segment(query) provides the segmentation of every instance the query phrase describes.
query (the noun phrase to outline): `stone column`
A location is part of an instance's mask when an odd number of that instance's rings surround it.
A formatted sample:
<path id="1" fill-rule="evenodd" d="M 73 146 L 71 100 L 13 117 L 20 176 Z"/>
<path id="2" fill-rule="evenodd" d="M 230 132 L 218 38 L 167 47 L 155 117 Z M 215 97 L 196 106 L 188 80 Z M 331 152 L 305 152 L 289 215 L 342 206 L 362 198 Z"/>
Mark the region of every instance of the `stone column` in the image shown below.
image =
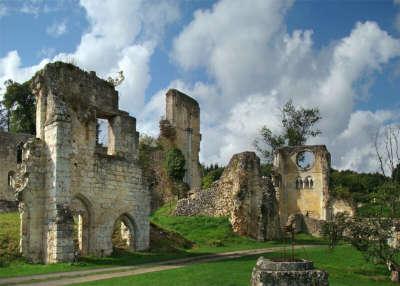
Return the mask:
<path id="1" fill-rule="evenodd" d="M 55 115 L 55 121 L 45 127 L 45 141 L 48 154 L 46 181 L 47 198 L 46 201 L 45 238 L 46 246 L 46 263 L 53 263 L 73 260 L 73 217 L 69 207 L 71 199 L 70 182 L 70 167 L 71 139 L 71 121 L 61 113 Z"/>

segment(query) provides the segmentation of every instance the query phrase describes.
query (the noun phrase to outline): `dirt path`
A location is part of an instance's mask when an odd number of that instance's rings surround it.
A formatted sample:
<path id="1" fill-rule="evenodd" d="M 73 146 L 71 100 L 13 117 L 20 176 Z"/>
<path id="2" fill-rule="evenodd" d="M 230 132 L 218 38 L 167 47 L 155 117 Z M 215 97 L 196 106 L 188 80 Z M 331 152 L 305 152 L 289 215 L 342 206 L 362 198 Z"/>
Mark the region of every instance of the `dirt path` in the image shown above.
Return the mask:
<path id="1" fill-rule="evenodd" d="M 181 268 L 187 265 L 199 263 L 210 262 L 260 254 L 279 251 L 283 250 L 283 247 L 274 247 L 272 248 L 267 248 L 229 252 L 193 257 L 171 260 L 155 263 L 150 263 L 134 266 L 112 267 L 78 271 L 64 272 L 17 277 L 7 278 L 0 278 L 0 285 L 13 285 L 36 286 L 57 286 L 74 284 L 113 278 L 119 277 L 128 276 L 174 269 Z M 311 245 L 305 246 L 300 245 L 295 247 L 296 249 L 301 248 L 316 247 Z"/>

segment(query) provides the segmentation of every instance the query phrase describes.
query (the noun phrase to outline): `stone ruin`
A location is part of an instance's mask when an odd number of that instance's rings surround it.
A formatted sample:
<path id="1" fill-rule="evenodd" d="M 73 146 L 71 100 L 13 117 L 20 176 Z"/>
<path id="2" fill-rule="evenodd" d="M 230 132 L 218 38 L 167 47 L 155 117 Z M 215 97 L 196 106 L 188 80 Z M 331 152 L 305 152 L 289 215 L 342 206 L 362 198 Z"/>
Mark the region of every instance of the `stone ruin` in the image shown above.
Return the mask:
<path id="1" fill-rule="evenodd" d="M 279 238 L 281 234 L 280 229 L 290 221 L 296 226 L 295 231 L 310 233 L 319 237 L 323 221 L 331 218 L 335 213 L 347 211 L 352 216 L 355 210 L 345 201 L 332 198 L 329 194 L 330 155 L 325 146 L 321 145 L 309 146 L 284 147 L 276 150 L 274 158 L 271 179 L 261 177 L 260 168 L 260 161 L 254 152 L 246 152 L 234 155 L 221 177 L 211 188 L 192 193 L 188 198 L 179 200 L 175 211 L 177 215 L 196 215 L 225 216 L 229 217 L 234 231 L 241 235 L 246 235 L 261 240 Z"/>
<path id="2" fill-rule="evenodd" d="M 354 209 L 348 202 L 338 199 L 333 198 L 329 192 L 329 181 L 331 161 L 331 157 L 325 145 L 306 145 L 304 146 L 289 146 L 280 148 L 274 153 L 273 169 L 273 173 L 272 177 L 279 203 L 279 214 L 282 226 L 287 224 L 288 220 L 295 220 L 296 232 L 306 232 L 315 235 L 320 235 L 321 226 L 323 221 L 330 219 L 338 212 L 347 212 L 350 216 L 354 215 Z"/>
<path id="3" fill-rule="evenodd" d="M 16 205 L 11 186 L 16 190 L 21 218 L 21 252 L 31 260 L 49 263 L 72 260 L 77 247 L 82 255 L 109 255 L 113 250 L 112 235 L 116 225 L 120 224 L 121 237 L 129 249 L 142 250 L 149 246 L 149 223 L 150 201 L 156 207 L 172 198 L 163 198 L 159 201 L 153 196 L 154 190 L 149 189 L 138 160 L 138 142 L 139 134 L 136 130 L 136 120 L 127 113 L 118 109 L 118 93 L 110 82 L 99 79 L 94 72 L 87 73 L 72 65 L 58 62 L 48 65 L 33 77 L 32 86 L 37 101 L 36 110 L 36 139 L 29 135 L 0 132 L 0 157 L 2 161 L 0 168 L 0 210 L 15 210 Z M 285 225 L 289 218 L 299 219 L 300 230 L 318 234 L 321 222 L 336 212 L 351 209 L 347 203 L 329 198 L 329 185 L 330 154 L 324 145 L 285 147 L 277 150 L 274 160 L 272 178 L 262 178 L 260 170 L 260 161 L 254 152 L 244 152 L 233 156 L 220 179 L 208 190 L 201 190 L 201 174 L 199 161 L 200 141 L 200 107 L 194 99 L 172 88 L 166 95 L 166 115 L 160 122 L 160 138 L 167 147 L 175 146 L 184 153 L 186 164 L 185 181 L 192 191 L 189 197 L 178 201 L 176 211 L 177 215 L 193 215 L 228 216 L 235 232 L 261 240 L 281 238 L 281 227 Z M 157 151 L 152 154 L 151 162 L 156 166 L 154 177 L 161 177 L 157 172 L 163 160 L 163 153 Z M 98 125 L 100 120 L 107 123 L 107 142 L 101 145 Z M 311 153 L 312 161 L 305 165 L 306 153 Z M 162 184 L 155 192 L 161 193 Z"/>
<path id="4" fill-rule="evenodd" d="M 149 167 L 145 169 L 145 174 L 151 193 L 152 210 L 155 210 L 164 204 L 176 198 L 170 190 L 178 188 L 170 179 L 165 171 L 164 163 L 166 152 L 172 148 L 177 148 L 182 151 L 185 158 L 185 175 L 183 179 L 185 184 L 179 188 L 189 189 L 193 191 L 201 189 L 201 167 L 199 161 L 200 144 L 201 140 L 200 127 L 200 109 L 197 101 L 185 94 L 175 89 L 170 89 L 166 94 L 165 116 L 159 121 L 160 133 L 157 142 L 160 148 L 155 148 L 151 152 L 148 162 Z"/>
<path id="5" fill-rule="evenodd" d="M 324 145 L 317 145 L 315 146 L 308 146 L 286 147 L 281 148 L 276 151 L 273 164 L 274 172 L 274 184 L 278 195 L 280 216 L 282 226 L 286 223 L 290 215 L 301 213 L 305 217 L 309 217 L 318 220 L 324 220 L 328 217 L 329 203 L 329 185 L 330 157 L 329 153 Z"/>
<path id="6" fill-rule="evenodd" d="M 160 125 L 160 135 L 169 139 L 170 143 L 182 151 L 185 158 L 186 170 L 184 180 L 189 186 L 190 190 L 199 190 L 201 187 L 201 173 L 199 159 L 201 137 L 200 130 L 200 108 L 197 101 L 185 94 L 175 89 L 170 89 L 166 95 L 166 114 L 165 119 L 161 120 Z M 165 130 L 174 130 L 169 133 Z"/>
<path id="7" fill-rule="evenodd" d="M 136 120 L 127 113 L 118 109 L 118 94 L 113 85 L 106 81 L 99 79 L 94 72 L 87 73 L 72 65 L 58 62 L 47 65 L 32 78 L 32 86 L 36 99 L 36 138 L 27 140 L 22 149 L 22 161 L 15 173 L 14 185 L 19 203 L 21 222 L 21 250 L 23 255 L 34 262 L 54 263 L 64 261 L 73 261 L 77 246 L 82 255 L 102 256 L 111 254 L 113 249 L 112 236 L 116 224 L 121 224 L 120 230 L 128 248 L 138 250 L 145 250 L 149 244 L 149 225 L 150 197 L 148 190 L 142 182 L 142 171 L 137 161 L 139 135 L 136 129 Z M 104 146 L 99 143 L 98 136 L 99 131 L 98 122 L 101 118 L 108 123 L 108 142 Z"/>
<path id="8" fill-rule="evenodd" d="M 260 161 L 254 152 L 244 152 L 239 154 L 234 155 L 225 169 L 221 177 L 211 188 L 195 192 L 188 198 L 179 200 L 176 207 L 175 214 L 190 216 L 196 215 L 219 216 L 224 216 L 229 217 L 234 232 L 240 235 L 249 236 L 261 241 L 280 238 L 281 235 L 278 212 L 278 205 L 275 196 L 275 190 L 271 183 L 268 179 L 262 178 L 260 168 Z"/>
<path id="9" fill-rule="evenodd" d="M 25 134 L 15 134 L 7 132 L 0 131 L 0 156 L 1 160 L 0 169 L 0 212 L 9 212 L 18 210 L 18 203 L 15 197 L 14 191 L 12 185 L 17 168 L 18 164 L 22 162 L 22 147 L 28 139 L 33 137 L 33 135 Z"/>

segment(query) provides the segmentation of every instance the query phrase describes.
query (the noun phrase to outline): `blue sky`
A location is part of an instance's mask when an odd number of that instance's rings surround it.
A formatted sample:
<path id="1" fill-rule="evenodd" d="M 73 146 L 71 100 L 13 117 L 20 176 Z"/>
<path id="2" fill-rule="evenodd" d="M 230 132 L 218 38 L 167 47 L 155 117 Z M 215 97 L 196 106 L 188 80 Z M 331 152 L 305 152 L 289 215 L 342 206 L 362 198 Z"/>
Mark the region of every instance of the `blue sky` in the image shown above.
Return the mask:
<path id="1" fill-rule="evenodd" d="M 371 139 L 378 129 L 398 122 L 400 75 L 400 1 L 293 1 L 289 0 L 219 1 L 154 1 L 126 0 L 92 1 L 88 0 L 54 1 L 0 1 L 0 81 L 10 78 L 20 81 L 26 80 L 47 62 L 57 60 L 72 60 L 84 69 L 95 70 L 102 77 L 112 76 L 122 69 L 128 79 L 118 88 L 121 96 L 120 107 L 137 117 L 139 131 L 156 135 L 158 118 L 164 113 L 163 96 L 168 88 L 178 88 L 200 101 L 202 112 L 202 130 L 203 136 L 201 160 L 206 163 L 226 163 L 234 153 L 254 149 L 252 143 L 260 127 L 264 124 L 279 133 L 279 109 L 286 100 L 293 99 L 296 104 L 309 107 L 316 106 L 320 108 L 323 119 L 320 126 L 324 134 L 308 143 L 326 144 L 332 153 L 333 165 L 338 168 L 374 172 L 377 168 Z"/>

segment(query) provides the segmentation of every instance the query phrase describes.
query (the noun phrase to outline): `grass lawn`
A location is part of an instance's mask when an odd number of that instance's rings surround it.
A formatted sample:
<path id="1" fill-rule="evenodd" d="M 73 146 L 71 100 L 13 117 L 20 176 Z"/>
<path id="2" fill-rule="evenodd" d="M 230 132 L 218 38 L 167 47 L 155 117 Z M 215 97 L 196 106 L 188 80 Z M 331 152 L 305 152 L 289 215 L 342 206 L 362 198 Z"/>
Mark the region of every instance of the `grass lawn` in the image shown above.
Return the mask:
<path id="1" fill-rule="evenodd" d="M 252 269 L 258 257 L 253 256 L 236 259 L 188 266 L 184 268 L 159 272 L 92 282 L 88 283 L 78 284 L 83 286 L 96 285 L 120 285 L 118 286 L 131 285 L 139 286 L 144 285 L 171 286 L 200 286 L 211 285 L 230 286 L 249 285 L 250 278 Z M 396 285 L 389 281 L 388 274 L 384 267 L 366 263 L 362 255 L 351 247 L 346 245 L 342 245 L 331 251 L 325 247 L 321 247 L 304 250 L 298 250 L 296 256 L 312 260 L 314 261 L 316 267 L 327 270 L 329 274 L 329 279 L 330 285 L 339 286 L 352 286 L 356 285 L 371 286 L 375 286 Z M 282 253 L 271 253 L 264 256 L 269 257 L 277 257 L 282 256 Z"/>
<path id="2" fill-rule="evenodd" d="M 151 221 L 163 229 L 171 232 L 192 242 L 193 246 L 189 248 L 185 248 L 180 245 L 173 247 L 163 247 L 170 246 L 176 242 L 166 239 L 157 242 L 157 246 L 148 252 L 122 253 L 104 258 L 98 258 L 84 257 L 78 264 L 62 263 L 47 265 L 27 263 L 24 259 L 18 256 L 19 232 L 19 217 L 17 213 L 0 214 L 0 241 L 1 249 L 5 251 L 9 262 L 4 266 L 0 268 L 0 277 L 7 277 L 68 271 L 80 270 L 103 267 L 134 265 L 158 261 L 197 255 L 247 249 L 262 248 L 278 246 L 282 245 L 282 242 L 258 242 L 252 239 L 238 236 L 233 233 L 227 218 L 197 217 L 177 217 L 169 215 L 171 210 L 174 206 L 166 205 L 151 216 Z M 310 244 L 315 243 L 323 243 L 321 239 L 316 239 L 306 235 L 298 235 L 298 243 Z"/>

